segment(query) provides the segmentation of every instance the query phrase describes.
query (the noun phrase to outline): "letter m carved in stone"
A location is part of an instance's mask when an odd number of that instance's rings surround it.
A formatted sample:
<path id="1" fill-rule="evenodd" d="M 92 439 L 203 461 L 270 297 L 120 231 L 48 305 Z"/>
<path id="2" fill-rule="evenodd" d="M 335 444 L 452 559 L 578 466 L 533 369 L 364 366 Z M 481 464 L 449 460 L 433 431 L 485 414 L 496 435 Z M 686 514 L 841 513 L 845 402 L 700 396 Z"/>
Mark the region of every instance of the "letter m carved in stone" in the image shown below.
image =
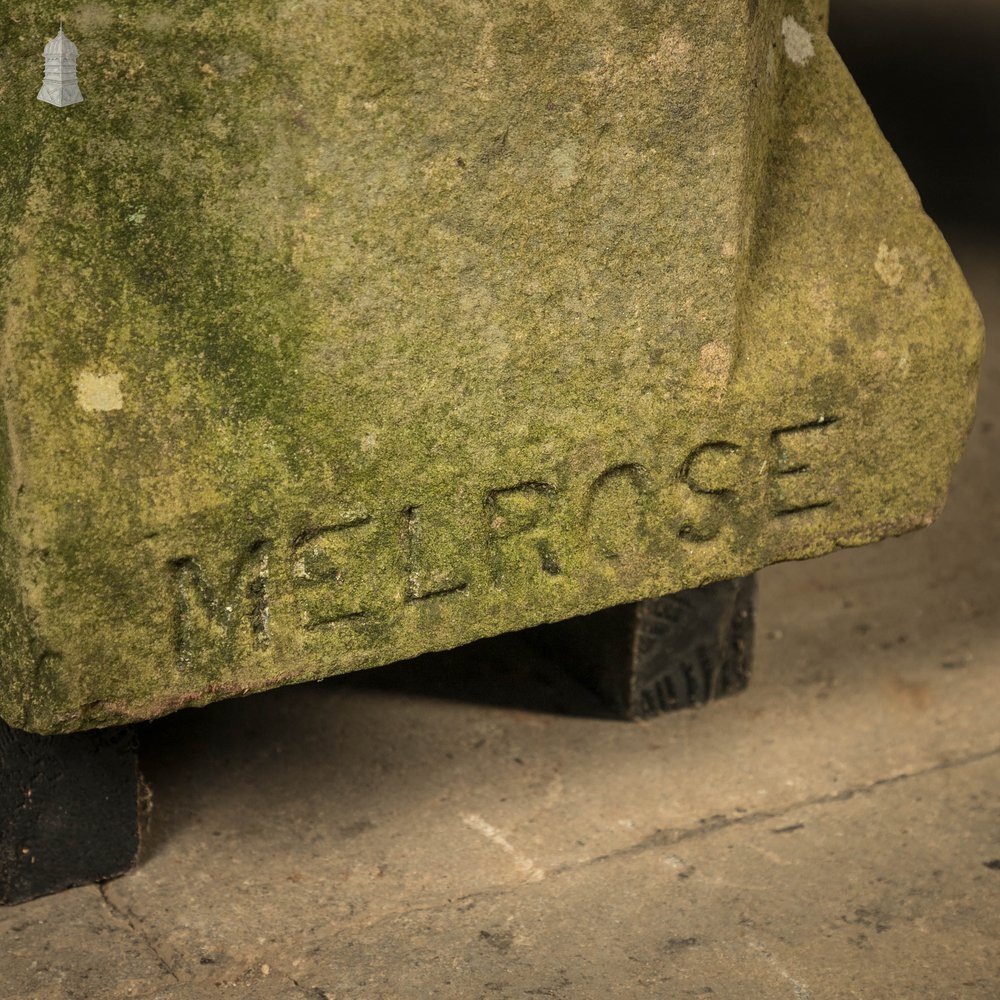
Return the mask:
<path id="1" fill-rule="evenodd" d="M 182 672 L 196 663 L 219 667 L 232 661 L 239 642 L 246 650 L 263 650 L 269 645 L 268 561 L 272 542 L 265 540 L 253 543 L 232 565 L 224 583 L 209 580 L 198 561 L 192 556 L 181 557 L 169 563 L 173 578 L 174 609 L 173 616 L 177 668 Z"/>

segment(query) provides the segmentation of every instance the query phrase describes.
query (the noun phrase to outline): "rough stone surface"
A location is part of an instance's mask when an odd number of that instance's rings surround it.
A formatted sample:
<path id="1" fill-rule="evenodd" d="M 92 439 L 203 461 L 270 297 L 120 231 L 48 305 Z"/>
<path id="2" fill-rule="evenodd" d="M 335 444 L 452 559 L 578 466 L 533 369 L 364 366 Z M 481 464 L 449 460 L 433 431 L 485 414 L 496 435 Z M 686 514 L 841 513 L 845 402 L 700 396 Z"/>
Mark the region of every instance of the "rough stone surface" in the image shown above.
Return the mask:
<path id="1" fill-rule="evenodd" d="M 0 175 L 2 486 L 0 501 L 0 713 L 10 724 L 44 733 L 107 724 L 262 688 L 395 660 L 492 634 L 746 574 L 766 564 L 871 541 L 928 523 L 939 510 L 971 416 L 981 341 L 980 319 L 957 268 L 821 29 L 822 4 L 787 0 L 688 2 L 342 4 L 305 1 L 85 4 L 68 20 L 86 103 L 60 110 L 36 101 L 39 42 L 50 36 L 61 11 L 53 0 L 11 0 L 0 17 Z"/>

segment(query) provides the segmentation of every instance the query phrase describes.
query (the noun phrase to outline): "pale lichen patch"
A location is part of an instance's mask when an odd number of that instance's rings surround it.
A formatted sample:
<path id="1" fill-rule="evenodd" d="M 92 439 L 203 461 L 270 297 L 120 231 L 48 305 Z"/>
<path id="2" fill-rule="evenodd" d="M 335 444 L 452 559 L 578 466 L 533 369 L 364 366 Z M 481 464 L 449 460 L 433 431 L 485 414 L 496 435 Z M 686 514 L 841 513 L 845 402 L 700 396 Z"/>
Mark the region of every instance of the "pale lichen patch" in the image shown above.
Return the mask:
<path id="1" fill-rule="evenodd" d="M 648 62 L 653 65 L 660 75 L 665 78 L 685 72 L 689 69 L 691 61 L 691 45 L 677 30 L 669 30 L 664 32 L 659 36 L 657 48 L 648 58 Z"/>
<path id="2" fill-rule="evenodd" d="M 727 385 L 731 374 L 733 359 L 733 352 L 728 345 L 720 341 L 712 341 L 702 346 L 699 353 L 699 382 L 707 388 L 720 389 Z"/>
<path id="3" fill-rule="evenodd" d="M 164 33 L 168 31 L 174 26 L 175 20 L 175 14 L 161 11 L 151 11 L 138 17 L 138 26 L 141 30 L 156 33 Z"/>
<path id="4" fill-rule="evenodd" d="M 114 21 L 114 13 L 106 4 L 96 3 L 87 3 L 77 8 L 73 15 L 74 25 L 87 33 L 100 31 L 109 27 Z"/>
<path id="5" fill-rule="evenodd" d="M 123 408 L 123 398 L 121 389 L 122 375 L 114 372 L 104 373 L 88 370 L 81 373 L 76 382 L 77 401 L 81 408 L 89 412 L 105 412 L 119 410 Z"/>
<path id="6" fill-rule="evenodd" d="M 553 150 L 549 157 L 549 164 L 552 171 L 552 185 L 555 190 L 565 190 L 575 185 L 579 179 L 579 147 L 577 143 L 569 142 Z"/>
<path id="7" fill-rule="evenodd" d="M 781 28 L 786 55 L 794 64 L 801 67 L 806 65 L 815 55 L 815 51 L 811 34 L 791 16 L 786 16 L 782 22 Z"/>
<path id="8" fill-rule="evenodd" d="M 874 265 L 875 270 L 881 280 L 887 287 L 894 288 L 899 285 L 903 277 L 904 269 L 899 250 L 895 248 L 891 248 L 884 239 L 879 246 Z"/>

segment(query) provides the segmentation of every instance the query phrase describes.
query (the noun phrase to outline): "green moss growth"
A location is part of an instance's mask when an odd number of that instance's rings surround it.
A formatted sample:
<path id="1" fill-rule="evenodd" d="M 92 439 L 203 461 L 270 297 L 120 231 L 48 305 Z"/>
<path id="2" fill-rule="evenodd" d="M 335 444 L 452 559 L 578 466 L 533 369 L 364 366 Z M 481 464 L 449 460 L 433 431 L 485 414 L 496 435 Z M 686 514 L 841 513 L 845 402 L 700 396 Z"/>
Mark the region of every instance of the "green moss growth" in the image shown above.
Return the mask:
<path id="1" fill-rule="evenodd" d="M 390 4 L 90 2 L 66 19 L 78 47 L 84 104 L 60 110 L 36 101 L 43 43 L 59 20 L 54 3 L 17 0 L 0 19 L 0 56 L 10 70 L 0 84 L 0 244 L 4 477 L 0 484 L 0 713 L 11 724 L 49 732 L 109 724 L 294 681 L 368 666 L 869 541 L 925 524 L 940 507 L 972 413 L 982 327 L 961 275 L 820 29 L 823 5 L 739 0 L 711 3 Z M 809 47 L 788 51 L 781 27 L 788 16 L 811 34 Z"/>

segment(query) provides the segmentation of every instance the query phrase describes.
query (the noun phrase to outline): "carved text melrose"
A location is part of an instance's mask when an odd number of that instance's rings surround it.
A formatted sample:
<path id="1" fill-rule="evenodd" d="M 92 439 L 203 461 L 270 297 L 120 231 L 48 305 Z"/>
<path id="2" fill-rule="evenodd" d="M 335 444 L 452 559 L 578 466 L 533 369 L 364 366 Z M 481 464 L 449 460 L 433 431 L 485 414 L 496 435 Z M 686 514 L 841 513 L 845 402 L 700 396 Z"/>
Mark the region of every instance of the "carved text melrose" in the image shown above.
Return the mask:
<path id="1" fill-rule="evenodd" d="M 558 579 L 601 563 L 624 563 L 650 553 L 663 554 L 665 544 L 700 546 L 721 538 L 729 527 L 751 519 L 772 520 L 821 511 L 835 502 L 828 471 L 822 467 L 823 454 L 840 419 L 825 415 L 810 422 L 776 428 L 741 441 L 720 438 L 702 441 L 664 470 L 640 462 L 621 462 L 576 482 L 554 483 L 543 477 L 485 488 L 477 496 L 482 509 L 479 537 L 449 538 L 449 510 L 417 502 L 382 511 L 364 510 L 301 531 L 293 538 L 259 537 L 236 557 L 223 578 L 207 573 L 194 552 L 173 559 L 167 564 L 173 580 L 178 667 L 184 669 L 201 633 L 209 630 L 231 656 L 239 629 L 248 630 L 253 648 L 266 649 L 271 639 L 271 617 L 278 594 L 294 596 L 280 608 L 295 608 L 296 626 L 309 632 L 365 626 L 366 620 L 383 618 L 392 607 L 419 606 L 490 587 L 502 592 L 507 584 L 528 576 Z"/>

